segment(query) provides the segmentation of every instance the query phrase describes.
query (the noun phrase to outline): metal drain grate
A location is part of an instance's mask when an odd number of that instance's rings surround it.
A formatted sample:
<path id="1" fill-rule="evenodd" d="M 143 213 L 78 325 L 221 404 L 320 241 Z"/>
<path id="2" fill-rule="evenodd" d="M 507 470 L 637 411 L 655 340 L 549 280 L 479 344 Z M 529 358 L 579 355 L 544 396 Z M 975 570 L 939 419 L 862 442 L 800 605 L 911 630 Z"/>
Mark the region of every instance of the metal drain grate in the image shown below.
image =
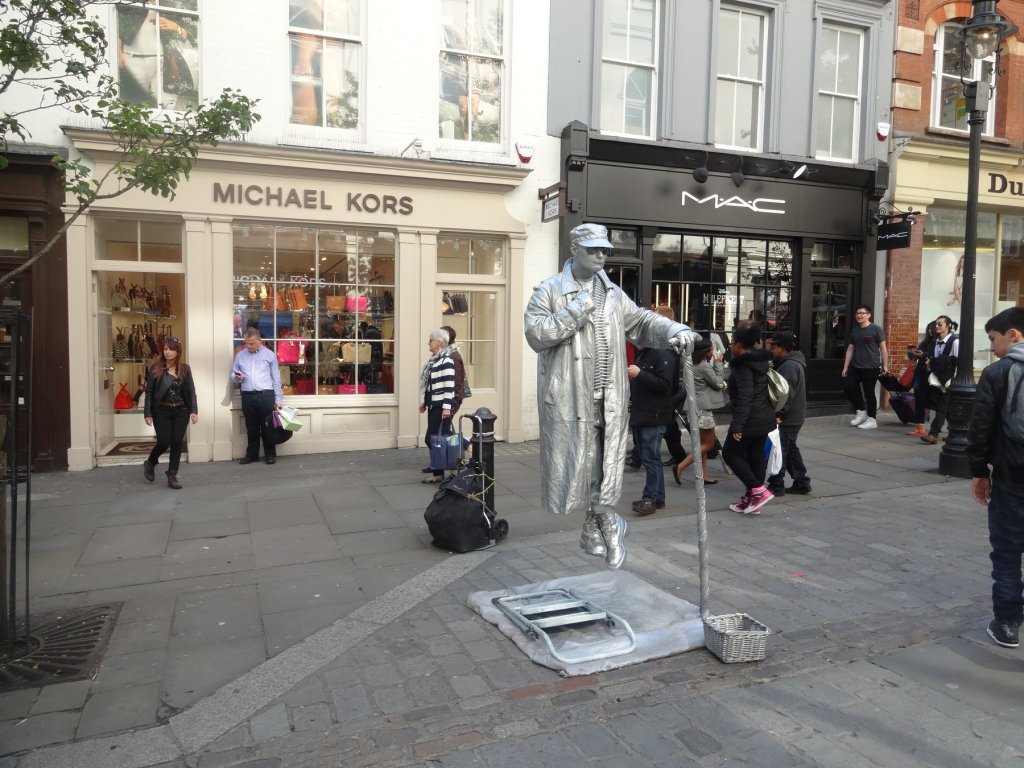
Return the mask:
<path id="1" fill-rule="evenodd" d="M 94 678 L 97 672 L 122 606 L 121 602 L 66 611 L 33 618 L 31 635 L 21 647 L 16 649 L 9 659 L 0 663 L 0 692 L 19 688 Z"/>

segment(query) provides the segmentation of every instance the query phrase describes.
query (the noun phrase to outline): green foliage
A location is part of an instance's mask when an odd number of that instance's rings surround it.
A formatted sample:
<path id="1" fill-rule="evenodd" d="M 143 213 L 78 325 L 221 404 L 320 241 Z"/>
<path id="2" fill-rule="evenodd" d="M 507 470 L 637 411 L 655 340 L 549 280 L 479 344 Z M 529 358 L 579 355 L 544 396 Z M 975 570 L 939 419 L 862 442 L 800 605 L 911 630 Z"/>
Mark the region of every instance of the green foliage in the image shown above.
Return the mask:
<path id="1" fill-rule="evenodd" d="M 145 104 L 132 103 L 119 96 L 116 80 L 106 73 L 108 46 L 105 31 L 94 17 L 97 7 L 130 3 L 119 0 L 8 0 L 0 3 L 0 99 L 14 85 L 32 89 L 35 98 L 18 100 L 26 106 L 17 111 L 0 110 L 0 169 L 5 167 L 9 140 L 29 141 L 31 134 L 22 121 L 26 114 L 54 108 L 80 115 L 105 133 L 122 158 L 100 178 L 93 178 L 92 169 L 78 160 L 55 157 L 52 162 L 63 172 L 65 188 L 79 203 L 57 234 L 23 265 L 0 279 L 0 286 L 50 251 L 71 224 L 97 200 L 114 198 L 136 188 L 164 198 L 173 198 L 181 179 L 187 179 L 202 147 L 216 146 L 220 141 L 241 139 L 261 117 L 255 111 L 256 102 L 235 89 L 225 89 L 218 97 L 177 112 L 162 111 Z"/>

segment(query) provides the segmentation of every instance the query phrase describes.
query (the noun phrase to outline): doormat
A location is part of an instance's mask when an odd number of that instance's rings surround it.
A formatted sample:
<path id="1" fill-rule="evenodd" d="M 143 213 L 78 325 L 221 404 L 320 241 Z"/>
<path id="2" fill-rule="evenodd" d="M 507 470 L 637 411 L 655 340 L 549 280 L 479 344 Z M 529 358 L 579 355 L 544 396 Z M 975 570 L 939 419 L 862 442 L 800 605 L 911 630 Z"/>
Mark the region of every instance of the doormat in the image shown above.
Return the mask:
<path id="1" fill-rule="evenodd" d="M 155 440 L 125 441 L 119 442 L 109 451 L 104 455 L 109 456 L 143 456 L 148 454 L 154 448 Z"/>

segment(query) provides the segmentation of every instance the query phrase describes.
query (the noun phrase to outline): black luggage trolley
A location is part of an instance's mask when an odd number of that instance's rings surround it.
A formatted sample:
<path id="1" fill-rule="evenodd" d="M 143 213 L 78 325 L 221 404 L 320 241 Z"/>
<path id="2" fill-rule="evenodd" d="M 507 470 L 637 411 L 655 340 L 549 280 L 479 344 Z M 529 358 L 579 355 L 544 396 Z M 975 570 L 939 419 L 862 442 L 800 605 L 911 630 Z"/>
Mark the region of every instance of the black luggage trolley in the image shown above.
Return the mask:
<path id="1" fill-rule="evenodd" d="M 503 519 L 497 518 L 495 512 L 487 506 L 488 492 L 493 490 L 494 478 L 487 475 L 482 461 L 483 451 L 483 423 L 477 416 L 468 414 L 460 416 L 458 432 L 463 450 L 455 473 L 441 482 L 424 515 L 434 546 L 459 553 L 463 553 L 490 547 L 508 536 L 509 524 Z M 475 424 L 478 438 L 475 444 L 472 459 L 466 457 L 465 448 L 468 442 L 462 438 L 462 424 L 467 419 Z"/>

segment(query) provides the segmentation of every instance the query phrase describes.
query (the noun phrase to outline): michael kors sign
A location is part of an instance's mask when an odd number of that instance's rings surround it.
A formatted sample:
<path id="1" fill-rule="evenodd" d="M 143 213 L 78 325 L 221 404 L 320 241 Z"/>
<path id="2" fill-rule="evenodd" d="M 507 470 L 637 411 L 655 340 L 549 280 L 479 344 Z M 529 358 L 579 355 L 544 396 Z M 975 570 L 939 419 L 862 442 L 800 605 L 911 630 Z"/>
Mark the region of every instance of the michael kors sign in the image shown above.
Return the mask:
<path id="1" fill-rule="evenodd" d="M 266 207 L 333 210 L 334 205 L 328 201 L 325 190 L 276 187 L 252 184 L 214 182 L 213 187 L 213 203 L 235 204 Z M 409 196 L 380 195 L 362 192 L 346 192 L 344 207 L 346 211 L 356 213 L 378 213 L 400 215 L 410 215 L 413 211 L 413 199 Z"/>

